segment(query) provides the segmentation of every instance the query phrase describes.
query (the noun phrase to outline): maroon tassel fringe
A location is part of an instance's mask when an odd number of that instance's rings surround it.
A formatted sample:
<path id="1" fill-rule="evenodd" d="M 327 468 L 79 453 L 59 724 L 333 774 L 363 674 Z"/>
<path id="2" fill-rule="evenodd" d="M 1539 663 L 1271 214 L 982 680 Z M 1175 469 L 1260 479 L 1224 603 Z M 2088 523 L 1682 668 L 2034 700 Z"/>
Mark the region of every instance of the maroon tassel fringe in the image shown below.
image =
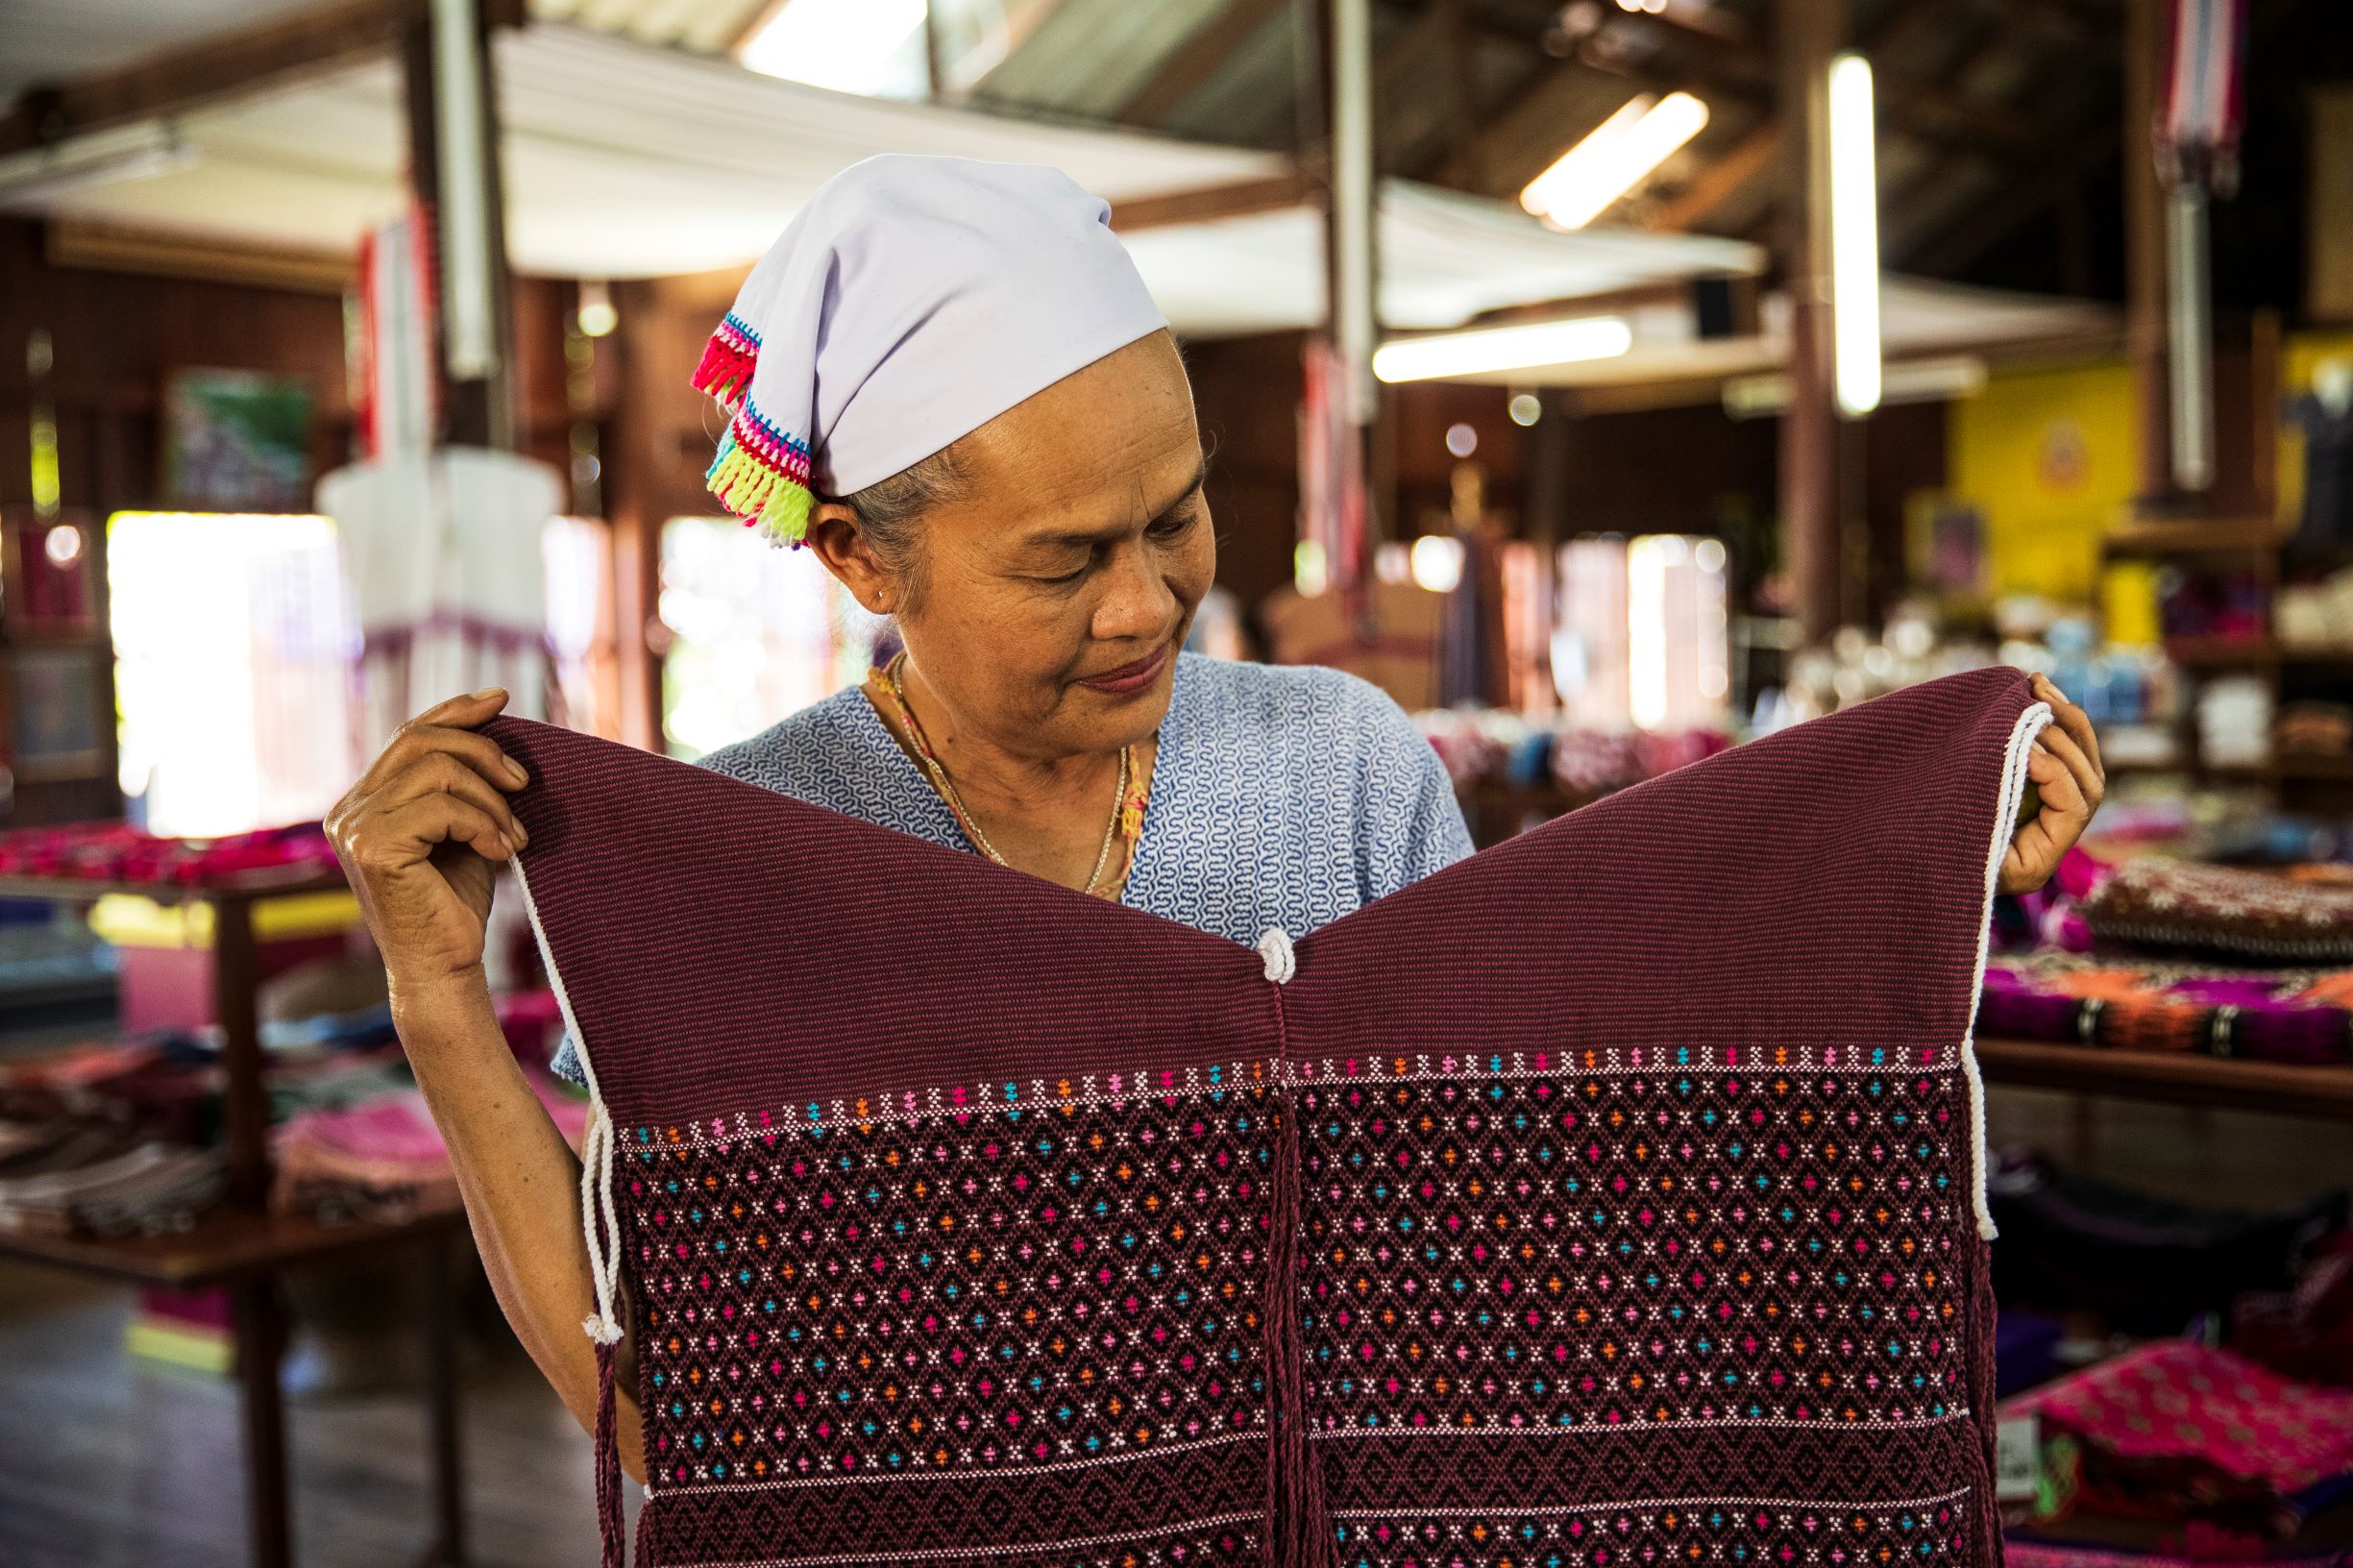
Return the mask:
<path id="1" fill-rule="evenodd" d="M 594 1347 L 600 1379 L 594 1434 L 595 1452 L 595 1485 L 599 1521 L 601 1568 L 625 1568 L 625 1544 L 621 1468 L 619 1460 L 616 1406 L 617 1343 L 599 1343 Z"/>
<path id="2" fill-rule="evenodd" d="M 1995 1485 L 1998 1417 L 1995 1354 L 1997 1312 L 1990 1273 L 1991 1246 L 1980 1238 L 1972 1241 L 1968 1293 L 1969 1335 L 1967 1364 L 1971 1369 L 1968 1392 L 1974 1433 L 1969 1446 L 1972 1492 L 1978 1511 L 1979 1555 L 1974 1568 L 2004 1568 L 2004 1536 Z M 1991 1172 L 1977 1169 L 1972 1176 L 1982 1185 Z"/>
<path id="3" fill-rule="evenodd" d="M 1262 1568 L 1336 1568 L 1336 1546 L 1324 1524 L 1320 1467 L 1310 1443 L 1302 1347 L 1297 1343 L 1300 1314 L 1297 1245 L 1301 1206 L 1302 1161 L 1297 1127 L 1298 1108 L 1288 1083 L 1279 1079 L 1271 1091 L 1279 1119 L 1263 1305 L 1268 1385 L 1269 1449 L 1264 1529 L 1261 1554 Z M 1276 988 L 1278 1037 L 1283 1035 L 1281 992 Z M 1287 1050 L 1278 1059 L 1287 1067 Z"/>
<path id="4" fill-rule="evenodd" d="M 635 1568 L 651 1568 L 655 1562 L 654 1546 L 654 1526 L 655 1512 L 649 1498 L 646 1506 L 642 1507 L 635 1532 Z"/>

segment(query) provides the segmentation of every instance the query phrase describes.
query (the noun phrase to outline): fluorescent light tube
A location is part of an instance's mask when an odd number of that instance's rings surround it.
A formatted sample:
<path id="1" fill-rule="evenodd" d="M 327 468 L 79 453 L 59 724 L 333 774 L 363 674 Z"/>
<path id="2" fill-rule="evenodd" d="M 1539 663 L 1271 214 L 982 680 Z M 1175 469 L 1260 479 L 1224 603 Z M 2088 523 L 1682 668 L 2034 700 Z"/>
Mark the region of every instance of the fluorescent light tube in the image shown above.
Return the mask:
<path id="1" fill-rule="evenodd" d="M 1830 204 L 1834 394 L 1840 410 L 1851 417 L 1867 413 L 1880 404 L 1882 390 L 1874 94 L 1871 66 L 1861 55 L 1849 53 L 1832 60 L 1828 76 L 1828 119 L 1830 149 Z"/>
<path id="2" fill-rule="evenodd" d="M 107 184 L 157 177 L 192 164 L 198 159 L 196 148 L 183 141 L 172 126 L 156 122 L 142 122 L 128 127 L 93 133 L 57 144 L 0 157 L 0 208 L 35 208 L 54 197 Z"/>
<path id="3" fill-rule="evenodd" d="M 1616 316 L 1585 318 L 1452 332 L 1389 341 L 1374 353 L 1375 375 L 1385 382 L 1445 379 L 1611 357 L 1627 354 L 1633 339 L 1628 323 Z"/>
<path id="4" fill-rule="evenodd" d="M 1654 102 L 1648 94 L 1631 99 L 1523 189 L 1522 207 L 1563 229 L 1581 228 L 1604 211 L 1706 125 L 1709 113 L 1704 102 L 1679 90 Z"/>

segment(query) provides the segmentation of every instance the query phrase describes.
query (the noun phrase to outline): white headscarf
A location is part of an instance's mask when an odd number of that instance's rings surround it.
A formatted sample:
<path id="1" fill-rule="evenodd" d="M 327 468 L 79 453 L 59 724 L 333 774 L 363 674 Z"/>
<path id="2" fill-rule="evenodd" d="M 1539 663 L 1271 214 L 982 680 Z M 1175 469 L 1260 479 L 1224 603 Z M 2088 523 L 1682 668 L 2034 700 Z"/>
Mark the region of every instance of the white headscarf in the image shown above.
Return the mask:
<path id="1" fill-rule="evenodd" d="M 1108 206 L 1054 168 L 890 154 L 859 162 L 821 186 L 752 272 L 711 340 L 694 382 L 733 410 L 707 483 L 730 512 L 782 543 L 797 543 L 805 531 L 812 493 L 842 497 L 900 472 L 1059 380 L 1167 325 L 1108 223 Z"/>

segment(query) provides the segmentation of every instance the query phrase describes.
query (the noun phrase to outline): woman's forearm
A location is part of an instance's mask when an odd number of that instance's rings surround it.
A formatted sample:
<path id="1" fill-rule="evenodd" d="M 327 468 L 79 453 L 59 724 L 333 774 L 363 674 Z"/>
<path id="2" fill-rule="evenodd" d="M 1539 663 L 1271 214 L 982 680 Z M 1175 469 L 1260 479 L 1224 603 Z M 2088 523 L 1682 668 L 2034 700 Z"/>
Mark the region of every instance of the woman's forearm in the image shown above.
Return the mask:
<path id="1" fill-rule="evenodd" d="M 422 1091 L 449 1148 L 475 1240 L 504 1314 L 532 1359 L 583 1427 L 592 1427 L 599 1384 L 594 1349 L 581 1325 L 595 1306 L 591 1268 L 580 1222 L 577 1161 L 506 1046 L 486 986 L 478 974 L 417 986 L 394 985 L 394 1017 Z M 616 1410 L 622 1465 L 642 1479 L 640 1422 L 633 1396 L 634 1340 L 624 1338 Z"/>

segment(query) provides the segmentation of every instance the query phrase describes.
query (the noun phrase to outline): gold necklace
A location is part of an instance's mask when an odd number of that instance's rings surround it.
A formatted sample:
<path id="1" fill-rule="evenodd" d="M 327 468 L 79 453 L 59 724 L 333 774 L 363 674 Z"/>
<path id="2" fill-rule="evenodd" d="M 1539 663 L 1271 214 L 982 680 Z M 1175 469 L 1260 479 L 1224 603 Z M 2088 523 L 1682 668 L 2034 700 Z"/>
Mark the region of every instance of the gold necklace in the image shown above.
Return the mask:
<path id="1" fill-rule="evenodd" d="M 898 672 L 905 655 L 903 649 L 878 674 L 915 750 L 944 800 L 987 857 L 1002 866 L 1011 863 L 994 847 L 960 796 L 905 698 Z M 1103 875 L 1114 841 L 1129 813 L 1129 786 L 1132 771 L 1131 747 L 1120 747 L 1114 804 L 1092 870 L 1080 892 L 1091 894 Z"/>

